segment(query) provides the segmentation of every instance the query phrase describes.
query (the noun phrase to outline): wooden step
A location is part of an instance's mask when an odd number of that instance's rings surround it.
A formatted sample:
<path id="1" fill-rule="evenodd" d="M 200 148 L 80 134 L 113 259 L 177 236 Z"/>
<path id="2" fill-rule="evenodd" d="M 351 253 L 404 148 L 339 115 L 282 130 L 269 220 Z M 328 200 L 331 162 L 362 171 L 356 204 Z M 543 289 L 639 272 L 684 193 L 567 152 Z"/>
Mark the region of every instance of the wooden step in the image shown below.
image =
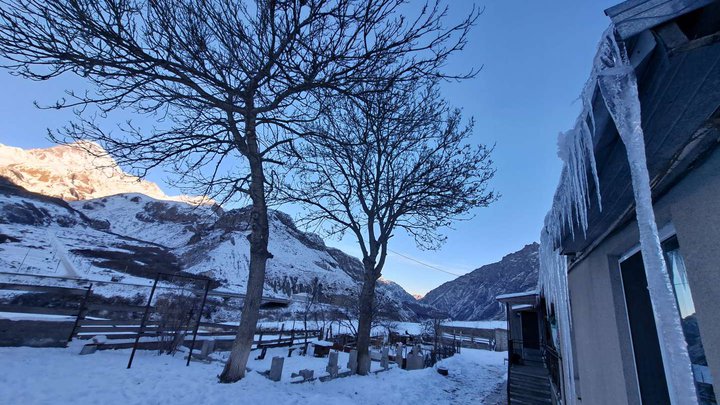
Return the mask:
<path id="1" fill-rule="evenodd" d="M 511 368 L 509 374 L 512 376 L 520 376 L 529 378 L 540 379 L 544 379 L 548 378 L 549 374 L 546 369 L 534 369 L 539 371 L 532 372 L 519 369 L 515 368 Z"/>
<path id="2" fill-rule="evenodd" d="M 509 403 L 509 405 L 545 405 L 549 404 L 552 405 L 552 401 L 538 400 L 525 398 L 511 397 Z"/>
<path id="3" fill-rule="evenodd" d="M 510 388 L 511 392 L 525 392 L 542 397 L 550 397 L 551 393 L 550 389 L 546 387 L 542 388 L 531 387 L 514 384 L 510 384 Z"/>
<path id="4" fill-rule="evenodd" d="M 550 396 L 540 396 L 527 393 L 511 391 L 510 394 L 510 404 L 520 403 L 539 404 L 548 404 L 552 405 L 552 401 Z"/>
<path id="5" fill-rule="evenodd" d="M 549 385 L 544 386 L 540 386 L 529 384 L 527 384 L 520 382 L 511 381 L 509 385 L 511 389 L 515 389 L 531 391 L 541 393 L 545 393 L 550 394 L 551 390 Z"/>
<path id="6" fill-rule="evenodd" d="M 549 386 L 550 382 L 549 377 L 541 378 L 536 378 L 523 376 L 511 375 L 508 377 L 508 381 L 521 382 L 529 385 L 542 386 Z"/>

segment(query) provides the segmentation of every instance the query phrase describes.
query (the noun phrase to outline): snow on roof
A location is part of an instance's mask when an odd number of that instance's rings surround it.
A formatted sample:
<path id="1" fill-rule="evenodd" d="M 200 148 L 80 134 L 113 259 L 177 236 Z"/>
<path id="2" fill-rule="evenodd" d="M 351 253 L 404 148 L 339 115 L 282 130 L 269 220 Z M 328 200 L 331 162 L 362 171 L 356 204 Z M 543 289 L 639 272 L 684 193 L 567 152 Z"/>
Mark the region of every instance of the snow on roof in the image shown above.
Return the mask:
<path id="1" fill-rule="evenodd" d="M 514 298 L 525 297 L 536 295 L 540 295 L 538 290 L 532 290 L 530 291 L 515 293 L 504 294 L 496 296 L 496 300 L 505 300 Z"/>

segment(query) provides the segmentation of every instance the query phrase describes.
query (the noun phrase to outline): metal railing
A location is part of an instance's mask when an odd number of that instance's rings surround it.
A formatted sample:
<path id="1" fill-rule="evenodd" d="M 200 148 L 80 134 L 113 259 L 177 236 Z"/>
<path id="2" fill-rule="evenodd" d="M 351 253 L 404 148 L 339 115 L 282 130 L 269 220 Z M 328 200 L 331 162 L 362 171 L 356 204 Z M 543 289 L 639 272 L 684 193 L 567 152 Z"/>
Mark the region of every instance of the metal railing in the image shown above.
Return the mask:
<path id="1" fill-rule="evenodd" d="M 560 398 L 562 385 L 561 376 L 561 355 L 551 346 L 545 344 L 543 347 L 543 358 L 546 366 L 549 372 L 551 382 L 557 398 Z"/>

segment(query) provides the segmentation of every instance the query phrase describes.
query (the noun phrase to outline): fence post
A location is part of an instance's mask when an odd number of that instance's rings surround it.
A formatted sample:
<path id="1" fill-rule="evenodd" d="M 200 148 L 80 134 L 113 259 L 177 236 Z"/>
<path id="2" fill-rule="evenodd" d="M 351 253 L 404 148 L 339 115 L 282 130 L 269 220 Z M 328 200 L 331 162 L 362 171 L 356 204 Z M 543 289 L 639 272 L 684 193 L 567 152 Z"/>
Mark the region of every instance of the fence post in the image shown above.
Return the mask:
<path id="1" fill-rule="evenodd" d="M 81 320 L 85 318 L 86 308 L 87 301 L 91 293 L 92 288 L 93 284 L 92 283 L 88 286 L 87 291 L 82 300 L 80 304 L 79 310 L 72 330 L 70 335 L 68 339 L 68 343 L 71 342 L 80 324 Z"/>
<path id="2" fill-rule="evenodd" d="M 161 273 L 157 273 L 153 286 L 151 290 L 149 298 L 144 311 L 143 317 L 141 321 L 140 327 L 134 343 L 130 358 L 127 367 L 130 370 L 133 360 L 140 338 L 144 333 L 150 307 Z"/>
<path id="3" fill-rule="evenodd" d="M 189 366 L 191 359 L 196 340 L 197 333 L 201 322 L 202 316 L 202 312 L 204 308 L 210 287 L 210 280 L 207 280 L 206 283 L 204 294 L 201 305 L 198 315 L 198 319 L 193 332 L 193 337 L 191 345 L 189 352 L 186 366 Z"/>

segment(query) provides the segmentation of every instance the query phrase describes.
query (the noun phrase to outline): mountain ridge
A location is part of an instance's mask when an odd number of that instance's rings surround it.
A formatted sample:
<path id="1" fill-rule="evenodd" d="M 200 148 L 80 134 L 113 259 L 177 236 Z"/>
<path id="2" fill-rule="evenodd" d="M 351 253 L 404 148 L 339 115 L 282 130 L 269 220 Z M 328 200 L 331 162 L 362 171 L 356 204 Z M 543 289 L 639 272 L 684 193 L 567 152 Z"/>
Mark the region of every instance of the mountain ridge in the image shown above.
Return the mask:
<path id="1" fill-rule="evenodd" d="M 128 174 L 119 167 L 116 162 L 100 145 L 87 141 L 42 148 L 26 149 L 0 144 L 0 176 L 4 176 L 13 183 L 33 192 L 70 201 L 85 200 L 110 196 L 114 194 L 136 192 L 161 200 L 179 201 L 194 204 L 214 204 L 214 201 L 202 196 L 193 197 L 184 195 L 174 196 L 167 195 L 156 183 Z"/>
<path id="2" fill-rule="evenodd" d="M 57 249 L 63 250 L 77 268 L 73 272 L 104 279 L 149 279 L 155 271 L 183 272 L 211 277 L 223 288 L 244 293 L 247 280 L 249 217 L 249 207 L 226 210 L 216 205 L 196 204 L 180 199 L 163 199 L 166 195 L 153 183 L 141 184 L 140 191 L 158 189 L 157 198 L 138 192 L 137 183 L 112 183 L 113 195 L 103 195 L 109 188 L 79 189 L 76 182 L 62 181 L 49 185 L 43 183 L 55 181 L 57 175 L 43 176 L 31 171 L 33 167 L 53 167 L 46 159 L 62 155 L 66 166 L 68 157 L 78 152 L 63 152 L 67 146 L 54 147 L 54 153 L 16 154 L 30 159 L 19 165 L 16 158 L 8 159 L 8 148 L 0 145 L 0 181 L 0 204 L 1 244 L 0 264 L 9 269 L 20 268 L 40 274 L 55 272 Z M 268 262 L 264 294 L 289 297 L 299 293 L 308 293 L 315 283 L 321 284 L 326 299 L 351 294 L 358 290 L 362 266 L 358 259 L 326 245 L 320 236 L 297 229 L 290 215 L 270 209 L 270 251 L 276 256 Z M 378 286 L 378 293 L 391 299 L 400 320 L 414 319 L 428 308 L 418 303 L 398 284 L 384 280 Z M 78 165 L 85 171 L 82 184 L 96 184 L 92 170 Z M 7 179 L 8 166 L 15 172 L 12 178 Z M 44 195 L 49 189 L 54 196 Z M 33 162 L 40 155 L 41 163 Z M 33 254 L 29 261 L 23 258 Z M 114 172 L 121 171 L 116 165 Z"/>
<path id="3" fill-rule="evenodd" d="M 505 255 L 500 261 L 482 266 L 451 281 L 444 283 L 429 292 L 419 301 L 447 312 L 453 320 L 466 321 L 491 320 L 505 319 L 504 307 L 494 299 L 498 295 L 506 293 L 528 291 L 536 288 L 539 265 L 538 255 L 539 244 L 535 242 L 525 246 L 518 251 Z"/>

